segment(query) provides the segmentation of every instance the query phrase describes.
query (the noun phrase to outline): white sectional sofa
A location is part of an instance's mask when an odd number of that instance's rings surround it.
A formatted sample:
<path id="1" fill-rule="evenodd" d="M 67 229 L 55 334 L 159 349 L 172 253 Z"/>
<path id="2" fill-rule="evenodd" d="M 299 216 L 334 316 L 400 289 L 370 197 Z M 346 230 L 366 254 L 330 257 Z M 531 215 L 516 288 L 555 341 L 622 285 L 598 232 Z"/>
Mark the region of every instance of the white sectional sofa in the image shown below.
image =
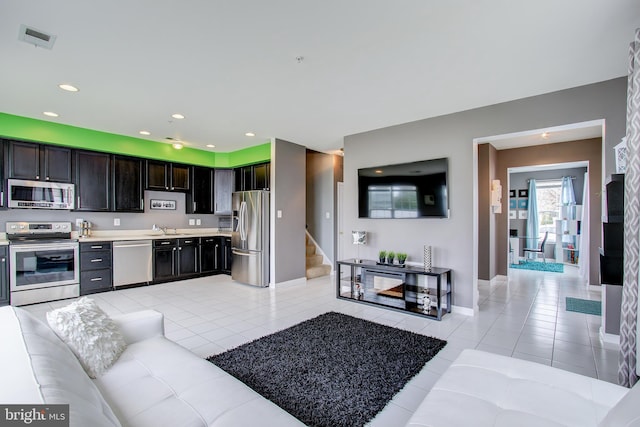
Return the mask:
<path id="1" fill-rule="evenodd" d="M 630 390 L 621 386 L 536 363 L 475 350 L 465 350 L 444 373 L 418 408 L 408 423 L 410 427 L 557 427 L 563 426 L 584 427 L 640 427 L 640 386 L 636 386 Z"/>
<path id="2" fill-rule="evenodd" d="M 3 306 L 0 310 L 0 404 L 70 404 L 70 425 L 75 427 L 132 426 L 174 427 L 179 426 L 209 426 L 226 427 L 249 426 L 303 426 L 298 420 L 227 373 L 164 337 L 163 315 L 151 309 L 126 315 L 114 319 L 125 339 L 127 347 L 115 363 L 106 373 L 92 381 L 68 346 L 45 324 L 23 309 Z"/>

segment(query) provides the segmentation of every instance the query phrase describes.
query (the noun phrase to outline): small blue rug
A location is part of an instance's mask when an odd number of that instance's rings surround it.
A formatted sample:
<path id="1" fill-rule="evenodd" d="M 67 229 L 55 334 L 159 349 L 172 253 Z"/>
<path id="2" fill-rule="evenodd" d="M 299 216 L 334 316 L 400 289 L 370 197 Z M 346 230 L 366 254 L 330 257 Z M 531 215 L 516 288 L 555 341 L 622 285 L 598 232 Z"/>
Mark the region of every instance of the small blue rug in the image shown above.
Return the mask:
<path id="1" fill-rule="evenodd" d="M 530 261 L 522 261 L 518 264 L 510 264 L 510 268 L 517 269 L 532 270 L 537 271 L 552 272 L 563 273 L 564 269 L 564 264 L 558 263 L 547 262 L 547 263 L 542 262 Z"/>
<path id="2" fill-rule="evenodd" d="M 581 298 L 566 297 L 566 310 L 581 313 L 601 316 L 601 301 L 580 299 Z"/>

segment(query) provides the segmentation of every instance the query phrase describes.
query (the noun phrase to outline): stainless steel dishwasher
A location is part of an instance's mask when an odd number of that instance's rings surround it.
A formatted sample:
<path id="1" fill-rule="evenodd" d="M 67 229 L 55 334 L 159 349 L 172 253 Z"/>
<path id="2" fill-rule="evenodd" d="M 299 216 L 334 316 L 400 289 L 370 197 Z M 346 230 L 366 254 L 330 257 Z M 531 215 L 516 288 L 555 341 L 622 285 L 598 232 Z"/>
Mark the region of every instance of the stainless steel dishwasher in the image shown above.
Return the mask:
<path id="1" fill-rule="evenodd" d="M 133 240 L 131 241 L 117 241 L 113 242 L 113 284 L 115 288 L 120 286 L 143 283 L 147 283 L 153 281 L 152 272 L 152 240 Z"/>

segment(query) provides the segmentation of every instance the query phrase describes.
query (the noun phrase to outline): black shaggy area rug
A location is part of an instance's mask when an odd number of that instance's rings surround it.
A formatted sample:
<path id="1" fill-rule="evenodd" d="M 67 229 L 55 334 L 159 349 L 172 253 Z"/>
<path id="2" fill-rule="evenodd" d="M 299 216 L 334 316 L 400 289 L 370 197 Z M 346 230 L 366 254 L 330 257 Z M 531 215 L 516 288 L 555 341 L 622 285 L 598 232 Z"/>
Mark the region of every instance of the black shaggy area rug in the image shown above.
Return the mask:
<path id="1" fill-rule="evenodd" d="M 207 359 L 310 426 L 362 426 L 373 418 L 412 377 L 418 373 L 425 363 L 446 345 L 445 341 L 382 325 L 334 312 L 330 312 Z"/>

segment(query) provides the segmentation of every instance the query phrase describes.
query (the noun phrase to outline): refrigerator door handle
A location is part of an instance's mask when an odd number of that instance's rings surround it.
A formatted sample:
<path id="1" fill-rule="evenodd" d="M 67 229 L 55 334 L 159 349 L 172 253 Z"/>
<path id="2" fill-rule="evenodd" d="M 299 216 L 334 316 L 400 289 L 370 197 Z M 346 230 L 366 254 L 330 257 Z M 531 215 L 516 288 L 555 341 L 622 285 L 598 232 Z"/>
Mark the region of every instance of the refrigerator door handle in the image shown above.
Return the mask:
<path id="1" fill-rule="evenodd" d="M 247 208 L 246 201 L 241 202 L 239 218 L 240 216 L 240 227 L 239 225 L 240 233 L 240 237 L 242 241 L 246 241 L 247 239 L 247 229 L 246 231 L 248 217 L 247 219 Z"/>
<path id="2" fill-rule="evenodd" d="M 240 252 L 233 250 L 232 249 L 232 254 L 235 256 L 254 256 L 256 255 L 248 252 Z"/>

